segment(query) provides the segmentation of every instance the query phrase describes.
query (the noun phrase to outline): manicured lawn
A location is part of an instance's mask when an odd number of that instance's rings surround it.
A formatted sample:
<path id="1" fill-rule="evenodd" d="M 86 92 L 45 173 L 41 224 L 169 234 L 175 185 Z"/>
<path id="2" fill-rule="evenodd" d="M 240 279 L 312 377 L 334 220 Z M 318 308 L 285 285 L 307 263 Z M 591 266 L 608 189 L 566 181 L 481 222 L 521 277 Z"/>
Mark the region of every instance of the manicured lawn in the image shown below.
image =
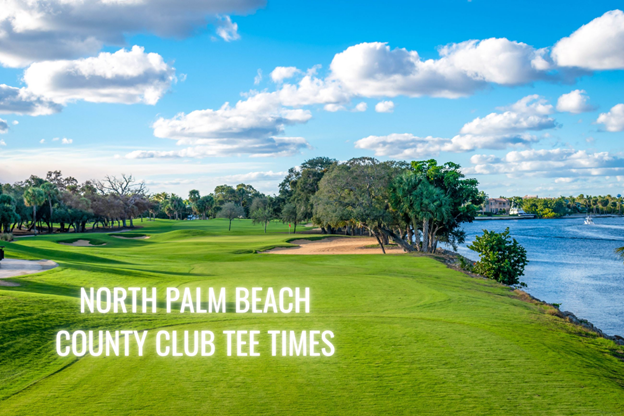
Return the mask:
<path id="1" fill-rule="evenodd" d="M 120 239 L 104 234 L 38 236 L 7 244 L 7 257 L 58 261 L 60 268 L 14 281 L 21 287 L 0 287 L 0 414 L 145 414 L 417 414 L 624 414 L 624 365 L 622 348 L 545 313 L 544 308 L 519 300 L 509 289 L 489 281 L 466 277 L 431 258 L 405 255 L 286 256 L 254 253 L 286 242 L 288 226 L 272 222 L 267 233 L 247 220 L 233 221 L 231 233 L 227 231 L 227 220 L 136 222 L 145 227 L 125 237 L 149 235 L 150 239 Z M 235 287 L 311 287 L 312 299 L 311 314 L 164 314 L 81 314 L 79 306 L 79 287 L 157 287 L 163 296 L 166 287 L 226 287 L 231 302 Z M 217 336 L 217 353 L 211 357 L 158 357 L 153 348 L 155 330 L 143 357 L 57 357 L 53 339 L 59 329 L 157 330 L 212 330 Z M 223 330 L 333 330 L 336 353 L 331 357 L 271 357 L 268 337 L 261 338 L 260 357 L 226 357 Z M 82 238 L 106 244 L 93 247 L 72 247 L 56 243 Z"/>

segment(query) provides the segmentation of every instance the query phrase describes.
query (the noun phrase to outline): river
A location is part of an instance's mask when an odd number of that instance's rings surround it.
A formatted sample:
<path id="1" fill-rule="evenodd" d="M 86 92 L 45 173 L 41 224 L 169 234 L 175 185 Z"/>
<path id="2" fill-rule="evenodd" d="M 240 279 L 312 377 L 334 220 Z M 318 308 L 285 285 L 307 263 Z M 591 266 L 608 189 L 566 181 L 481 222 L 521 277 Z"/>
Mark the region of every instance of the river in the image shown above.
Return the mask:
<path id="1" fill-rule="evenodd" d="M 566 219 L 500 220 L 476 221 L 463 227 L 467 234 L 466 243 L 457 249 L 459 253 L 472 260 L 478 260 L 478 254 L 466 248 L 483 229 L 500 232 L 509 227 L 511 236 L 526 248 L 529 262 L 520 280 L 529 286 L 524 290 L 547 303 L 561 303 L 561 309 L 573 312 L 577 317 L 588 320 L 608 334 L 624 336 L 624 262 L 613 252 L 616 248 L 624 246 L 624 218 L 594 218 L 594 225 L 585 225 L 583 218 Z"/>

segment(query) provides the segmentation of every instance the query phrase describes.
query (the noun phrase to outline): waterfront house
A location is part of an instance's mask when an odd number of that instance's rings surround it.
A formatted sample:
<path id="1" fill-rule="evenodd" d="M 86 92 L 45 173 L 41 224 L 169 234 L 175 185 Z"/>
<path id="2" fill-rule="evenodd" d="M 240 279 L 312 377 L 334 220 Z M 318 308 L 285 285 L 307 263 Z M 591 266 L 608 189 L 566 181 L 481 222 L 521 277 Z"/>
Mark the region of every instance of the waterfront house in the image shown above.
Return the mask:
<path id="1" fill-rule="evenodd" d="M 510 208 L 510 203 L 508 199 L 502 198 L 488 198 L 484 204 L 484 212 L 490 212 L 494 214 L 501 214 L 508 213 Z"/>

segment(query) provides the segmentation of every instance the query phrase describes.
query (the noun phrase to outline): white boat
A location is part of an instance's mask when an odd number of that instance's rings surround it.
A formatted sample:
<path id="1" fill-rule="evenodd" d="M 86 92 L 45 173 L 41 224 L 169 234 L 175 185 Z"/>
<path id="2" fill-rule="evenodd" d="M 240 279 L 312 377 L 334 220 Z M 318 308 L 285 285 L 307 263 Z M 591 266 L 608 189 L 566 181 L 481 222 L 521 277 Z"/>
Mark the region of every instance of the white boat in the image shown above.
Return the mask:
<path id="1" fill-rule="evenodd" d="M 594 223 L 591 217 L 589 216 L 588 215 L 585 219 L 584 224 L 587 225 L 593 225 Z"/>

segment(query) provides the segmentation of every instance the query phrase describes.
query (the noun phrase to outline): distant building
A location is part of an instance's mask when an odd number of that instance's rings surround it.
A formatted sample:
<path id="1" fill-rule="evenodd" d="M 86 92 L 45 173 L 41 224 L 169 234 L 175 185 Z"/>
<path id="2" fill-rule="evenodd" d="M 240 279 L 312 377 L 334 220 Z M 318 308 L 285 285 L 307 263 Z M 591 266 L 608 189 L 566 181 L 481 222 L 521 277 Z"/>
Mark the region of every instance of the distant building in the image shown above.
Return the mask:
<path id="1" fill-rule="evenodd" d="M 538 195 L 526 195 L 522 198 L 525 199 L 537 199 L 538 197 Z"/>
<path id="2" fill-rule="evenodd" d="M 484 212 L 490 212 L 494 214 L 505 213 L 509 213 L 510 208 L 510 204 L 509 200 L 502 198 L 488 198 L 484 204 Z"/>

